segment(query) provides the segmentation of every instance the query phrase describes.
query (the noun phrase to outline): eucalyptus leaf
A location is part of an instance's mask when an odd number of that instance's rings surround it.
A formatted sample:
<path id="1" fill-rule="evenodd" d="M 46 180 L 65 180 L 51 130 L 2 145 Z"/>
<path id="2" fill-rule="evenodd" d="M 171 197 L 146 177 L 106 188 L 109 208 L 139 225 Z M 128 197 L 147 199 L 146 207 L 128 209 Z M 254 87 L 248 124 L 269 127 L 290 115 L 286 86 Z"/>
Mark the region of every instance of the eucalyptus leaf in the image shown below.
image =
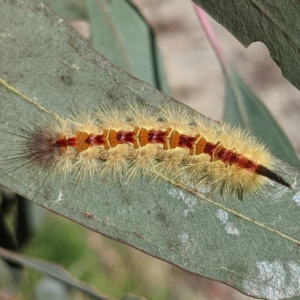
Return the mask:
<path id="1" fill-rule="evenodd" d="M 77 288 L 86 294 L 93 297 L 93 299 L 106 300 L 112 299 L 100 293 L 93 287 L 79 281 L 75 279 L 65 270 L 61 266 L 41 260 L 19 254 L 5 249 L 0 247 L 0 257 L 6 260 L 16 264 L 20 264 L 23 266 L 28 267 L 48 275 L 56 279 L 60 282 L 64 283 L 71 287 Z"/>
<path id="2" fill-rule="evenodd" d="M 295 0 L 286 1 L 278 0 L 267 1 L 263 0 L 236 0 L 232 1 L 216 0 L 194 0 L 195 3 L 200 6 L 218 22 L 226 28 L 247 48 L 252 42 L 261 41 L 268 47 L 271 57 L 281 69 L 283 74 L 295 87 L 300 88 L 299 80 L 300 66 L 300 62 L 299 58 L 300 52 L 300 41 L 299 37 L 300 19 L 300 9 L 299 2 Z"/>
<path id="3" fill-rule="evenodd" d="M 155 73 L 154 66 L 161 65 L 157 49 L 155 47 L 155 40 L 151 40 L 151 32 L 146 22 L 136 10 L 126 1 L 87 0 L 86 4 L 88 9 L 91 28 L 93 47 L 100 53 L 119 67 L 140 79 L 152 85 L 156 84 L 156 76 L 164 77 L 164 73 L 161 68 L 158 75 Z M 158 57 L 153 65 L 153 56 Z"/>
<path id="4" fill-rule="evenodd" d="M 17 141 L 18 127 L 28 128 L 56 114 L 62 118 L 71 113 L 69 109 L 78 104 L 91 112 L 104 101 L 112 101 L 126 108 L 126 101 L 138 102 L 144 105 L 156 106 L 164 102 L 176 101 L 116 67 L 89 47 L 65 22 L 37 0 L 0 1 L 0 133 L 1 137 L 0 152 L 0 183 L 37 204 L 104 235 L 127 244 L 193 273 L 223 282 L 249 295 L 269 299 L 280 299 L 300 294 L 300 261 L 299 250 L 300 232 L 298 224 L 300 213 L 300 192 L 290 190 L 272 183 L 267 184 L 263 196 L 245 197 L 244 202 L 230 197 L 225 199 L 213 191 L 195 190 L 191 187 L 173 183 L 172 178 L 167 177 L 157 182 L 148 177 L 139 177 L 133 182 L 117 179 L 107 182 L 95 178 L 80 183 L 74 174 L 68 174 L 63 178 L 49 175 L 44 169 L 34 173 L 27 165 L 12 168 L 7 159 L 17 153 Z M 281 162 L 275 161 L 280 173 L 286 180 L 299 186 L 297 171 Z M 184 106 L 190 115 L 196 115 L 196 111 Z"/>
<path id="5" fill-rule="evenodd" d="M 69 21 L 85 19 L 87 18 L 86 0 L 43 0 L 43 3 L 47 4 L 52 9 L 58 14 L 65 19 Z"/>

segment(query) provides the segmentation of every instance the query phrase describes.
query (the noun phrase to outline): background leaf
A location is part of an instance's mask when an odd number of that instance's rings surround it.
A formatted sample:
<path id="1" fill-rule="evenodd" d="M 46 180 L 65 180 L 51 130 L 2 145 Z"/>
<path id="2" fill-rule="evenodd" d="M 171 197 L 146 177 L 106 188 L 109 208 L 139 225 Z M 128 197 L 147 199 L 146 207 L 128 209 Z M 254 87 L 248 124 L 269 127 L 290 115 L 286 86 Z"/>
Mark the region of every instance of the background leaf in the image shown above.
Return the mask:
<path id="1" fill-rule="evenodd" d="M 243 129 L 248 132 L 250 132 L 259 139 L 263 141 L 266 146 L 268 146 L 272 154 L 277 157 L 294 166 L 299 166 L 299 160 L 290 142 L 285 134 L 263 103 L 251 90 L 235 70 L 229 67 L 227 62 L 224 56 L 222 48 L 207 17 L 205 12 L 200 8 L 195 5 L 194 6 L 197 16 L 221 66 L 225 81 L 225 91 L 224 120 L 232 125 Z"/>
<path id="2" fill-rule="evenodd" d="M 76 288 L 82 291 L 86 294 L 93 297 L 93 299 L 107 300 L 112 299 L 100 293 L 94 288 L 73 278 L 70 274 L 61 267 L 55 264 L 29 257 L 18 254 L 0 247 L 0 257 L 14 263 L 20 264 L 27 267 L 32 268 L 40 272 L 42 272 L 68 285 L 68 286 Z"/>
<path id="3" fill-rule="evenodd" d="M 147 178 L 140 178 L 132 184 L 117 179 L 106 184 L 96 179 L 81 185 L 77 184 L 74 174 L 67 175 L 65 179 L 55 178 L 45 186 L 44 179 L 48 174 L 42 171 L 37 174 L 24 166 L 14 170 L 5 168 L 5 157 L 16 152 L 14 140 L 9 132 L 18 132 L 14 126 L 22 124 L 29 127 L 49 116 L 37 104 L 62 117 L 66 116 L 75 102 L 91 110 L 107 99 L 121 104 L 125 100 L 145 102 L 145 98 L 153 107 L 163 102 L 173 101 L 170 97 L 157 91 L 152 87 L 121 70 L 89 48 L 83 40 L 58 17 L 36 0 L 1 2 L 0 18 L 1 44 L 0 62 L 2 82 L 0 100 L 1 143 L 0 160 L 1 175 L 0 183 L 33 201 L 86 227 L 160 258 L 191 272 L 221 281 L 253 296 L 270 299 L 280 299 L 298 294 L 300 290 L 300 261 L 297 244 L 300 239 L 297 223 L 299 219 L 299 194 L 277 186 L 268 186 L 263 198 L 247 198 L 242 202 L 235 199 L 222 199 L 220 195 L 193 191 L 191 187 L 177 187 L 166 181 L 158 184 Z M 295 170 L 278 162 L 281 175 L 292 183 L 298 174 Z M 4 87 L 7 82 L 15 89 L 30 97 L 32 102 Z M 85 218 L 84 211 L 93 214 L 93 218 Z M 192 116 L 197 113 L 186 107 Z"/>
<path id="4" fill-rule="evenodd" d="M 45 0 L 42 2 L 48 5 L 58 14 L 65 19 L 69 21 L 71 21 L 79 19 L 86 19 L 87 17 L 86 0 Z"/>
<path id="5" fill-rule="evenodd" d="M 161 79 L 165 77 L 162 68 L 158 68 L 158 73 L 154 68 L 161 64 L 161 59 L 154 39 L 151 37 L 152 33 L 147 24 L 128 1 L 86 0 L 91 28 L 93 47 L 100 53 L 119 67 L 140 79 L 145 81 L 150 84 L 159 88 L 158 84 L 157 75 Z M 165 92 L 169 92 L 165 82 L 162 86 Z"/>
<path id="6" fill-rule="evenodd" d="M 300 66 L 299 56 L 300 52 L 300 44 L 299 33 L 300 21 L 299 17 L 300 11 L 299 3 L 295 0 L 290 1 L 272 0 L 274 1 L 256 0 L 236 0 L 232 1 L 214 0 L 194 0 L 195 3 L 200 6 L 218 22 L 226 28 L 246 47 L 252 43 L 258 41 L 263 42 L 268 48 L 273 59 L 281 69 L 283 74 L 295 87 L 300 88 L 299 80 Z"/>
<path id="7" fill-rule="evenodd" d="M 225 120 L 233 125 L 243 128 L 259 138 L 269 147 L 273 155 L 296 167 L 299 166 L 299 160 L 290 142 L 283 131 L 262 102 L 251 90 L 245 83 L 241 77 L 232 69 L 231 78 L 230 75 L 224 73 L 226 85 L 226 91 L 224 111 L 224 120 Z"/>

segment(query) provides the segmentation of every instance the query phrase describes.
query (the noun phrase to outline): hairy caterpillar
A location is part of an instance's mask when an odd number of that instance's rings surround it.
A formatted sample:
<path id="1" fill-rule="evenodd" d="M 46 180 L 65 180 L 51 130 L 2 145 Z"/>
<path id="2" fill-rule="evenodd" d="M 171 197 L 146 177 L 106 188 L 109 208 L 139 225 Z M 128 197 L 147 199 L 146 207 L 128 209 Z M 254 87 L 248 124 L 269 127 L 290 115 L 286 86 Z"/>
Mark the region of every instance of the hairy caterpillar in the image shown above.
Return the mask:
<path id="1" fill-rule="evenodd" d="M 274 159 L 266 148 L 253 137 L 243 131 L 215 121 L 209 121 L 201 116 L 189 116 L 188 112 L 180 105 L 174 104 L 165 105 L 156 109 L 141 104 L 123 103 L 117 106 L 104 104 L 98 109 L 90 111 L 85 108 L 76 107 L 66 119 L 53 118 L 31 128 L 22 128 L 22 146 L 19 153 L 14 159 L 29 165 L 36 169 L 42 168 L 56 174 L 76 173 L 77 178 L 82 181 L 99 175 L 99 180 L 109 180 L 116 176 L 123 177 L 132 180 L 140 173 L 158 179 L 162 177 L 172 178 L 172 181 L 184 184 L 188 182 L 198 189 L 207 186 L 213 191 L 219 191 L 225 196 L 232 195 L 241 199 L 244 194 L 259 193 L 269 179 L 291 189 L 291 184 L 274 172 Z"/>

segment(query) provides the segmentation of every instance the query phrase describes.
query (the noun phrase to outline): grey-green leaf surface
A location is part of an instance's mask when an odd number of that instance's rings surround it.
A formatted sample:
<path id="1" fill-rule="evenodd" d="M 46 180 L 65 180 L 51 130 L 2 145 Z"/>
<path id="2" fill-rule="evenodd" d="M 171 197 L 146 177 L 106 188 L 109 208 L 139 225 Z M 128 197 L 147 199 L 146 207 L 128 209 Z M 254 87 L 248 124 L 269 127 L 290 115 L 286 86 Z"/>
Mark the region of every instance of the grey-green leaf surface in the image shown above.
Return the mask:
<path id="1" fill-rule="evenodd" d="M 71 21 L 81 19 L 86 19 L 87 17 L 86 0 L 44 0 L 43 2 L 48 5 L 58 14 L 65 19 L 69 21 Z"/>
<path id="2" fill-rule="evenodd" d="M 252 43 L 258 41 L 263 42 L 268 48 L 273 59 L 281 69 L 283 74 L 295 87 L 300 88 L 299 78 L 300 70 L 300 62 L 299 58 L 300 52 L 300 41 L 299 37 L 300 19 L 300 8 L 298 0 L 285 1 L 279 0 L 265 1 L 267 0 L 234 0 L 230 1 L 218 0 L 194 0 L 195 3 L 200 6 L 218 22 L 226 28 L 246 47 Z"/>
<path id="3" fill-rule="evenodd" d="M 75 279 L 65 270 L 59 265 L 38 259 L 18 254 L 0 247 L 0 257 L 8 261 L 19 264 L 23 266 L 31 268 L 48 275 L 57 280 L 66 284 L 71 287 L 76 288 L 81 291 L 88 295 L 93 297 L 93 299 L 106 300 L 112 299 L 100 293 L 93 287 L 79 281 Z"/>
<path id="4" fill-rule="evenodd" d="M 31 127 L 53 113 L 63 117 L 69 114 L 72 107 L 77 104 L 92 110 L 106 100 L 122 103 L 126 101 L 138 101 L 147 105 L 155 106 L 173 99 L 116 67 L 89 47 L 61 18 L 55 15 L 37 0 L 17 0 L 11 1 L 0 1 L 0 130 L 1 137 L 0 150 L 0 183 L 30 200 L 52 211 L 104 235 L 127 244 L 191 272 L 226 283 L 249 295 L 269 299 L 280 299 L 300 294 L 300 263 L 299 248 L 300 234 L 298 223 L 300 212 L 300 193 L 269 183 L 262 197 L 245 197 L 244 202 L 231 198 L 224 199 L 218 194 L 205 190 L 195 191 L 192 186 L 173 185 L 171 177 L 157 182 L 141 176 L 133 183 L 117 179 L 107 183 L 96 178 L 79 184 L 75 174 L 69 174 L 63 179 L 54 177 L 49 180 L 47 171 L 32 172 L 29 165 L 12 168 L 7 159 L 17 152 L 17 137 L 10 133 L 18 133 L 18 127 Z M 278 169 L 283 177 L 299 186 L 297 171 L 278 161 Z M 189 108 L 184 108 L 192 115 L 198 114 Z"/>
<path id="5" fill-rule="evenodd" d="M 266 144 L 270 149 L 273 155 L 296 167 L 299 167 L 299 160 L 289 140 L 260 99 L 254 94 L 239 75 L 232 69 L 231 75 L 224 72 L 225 76 L 226 92 L 224 111 L 224 120 L 235 126 L 238 126 L 248 131 L 250 131 Z"/>
<path id="6" fill-rule="evenodd" d="M 300 300 L 300 296 L 296 296 L 291 298 L 287 298 L 285 299 L 294 300 Z"/>

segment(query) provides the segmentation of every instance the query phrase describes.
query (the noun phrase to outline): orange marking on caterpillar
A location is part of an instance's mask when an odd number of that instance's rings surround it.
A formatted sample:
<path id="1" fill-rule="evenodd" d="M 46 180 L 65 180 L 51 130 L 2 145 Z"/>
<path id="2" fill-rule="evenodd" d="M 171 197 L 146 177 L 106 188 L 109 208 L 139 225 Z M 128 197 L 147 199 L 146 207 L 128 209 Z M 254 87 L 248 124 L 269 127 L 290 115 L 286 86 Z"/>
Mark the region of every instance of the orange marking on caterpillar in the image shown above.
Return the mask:
<path id="1" fill-rule="evenodd" d="M 81 152 L 88 149 L 89 147 L 89 143 L 87 141 L 89 137 L 89 134 L 85 132 L 78 131 L 76 132 L 77 148 L 78 152 Z"/>
<path id="2" fill-rule="evenodd" d="M 104 147 L 107 151 L 108 150 L 112 148 L 115 148 L 118 144 L 117 135 L 117 131 L 116 131 L 112 129 L 105 129 L 103 135 L 104 133 L 105 141 Z"/>
<path id="3" fill-rule="evenodd" d="M 175 149 L 177 146 L 178 148 L 180 135 L 179 132 L 177 130 L 173 130 L 172 128 L 168 128 L 166 131 L 166 136 L 165 141 L 163 147 L 164 150 Z"/>
<path id="4" fill-rule="evenodd" d="M 134 129 L 135 139 L 133 143 L 135 149 L 146 146 L 148 144 L 148 140 L 149 132 L 147 129 L 143 128 L 135 127 Z"/>
<path id="5" fill-rule="evenodd" d="M 207 143 L 206 139 L 204 137 L 200 137 L 196 142 L 196 155 L 199 155 L 203 153 Z"/>

